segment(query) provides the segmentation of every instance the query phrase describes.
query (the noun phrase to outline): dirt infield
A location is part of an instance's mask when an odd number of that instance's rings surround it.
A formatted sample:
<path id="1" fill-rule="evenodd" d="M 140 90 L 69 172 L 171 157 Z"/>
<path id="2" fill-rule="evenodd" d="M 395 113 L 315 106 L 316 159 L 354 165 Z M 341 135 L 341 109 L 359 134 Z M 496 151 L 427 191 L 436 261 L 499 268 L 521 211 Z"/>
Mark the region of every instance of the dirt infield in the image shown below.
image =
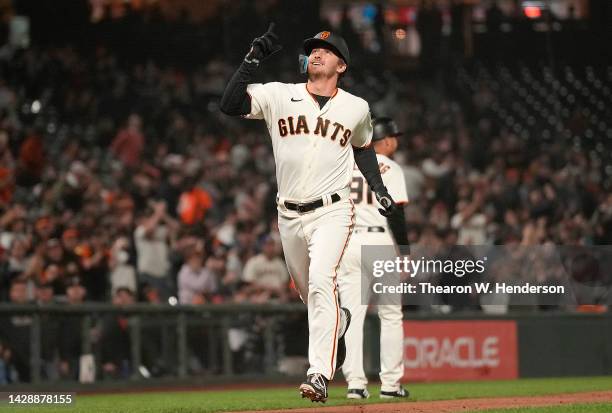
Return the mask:
<path id="1" fill-rule="evenodd" d="M 354 405 L 327 407 L 319 407 L 315 411 L 323 411 L 327 413 L 402 413 L 406 412 L 415 413 L 451 413 L 498 408 L 505 408 L 528 407 L 562 405 L 580 403 L 591 403 L 612 402 L 612 391 L 595 392 L 529 397 L 484 398 L 422 402 L 391 403 L 360 405 Z M 300 408 L 302 409 L 278 410 L 268 410 L 264 413 L 312 413 L 314 410 L 310 408 Z M 256 413 L 248 411 L 240 413 Z"/>

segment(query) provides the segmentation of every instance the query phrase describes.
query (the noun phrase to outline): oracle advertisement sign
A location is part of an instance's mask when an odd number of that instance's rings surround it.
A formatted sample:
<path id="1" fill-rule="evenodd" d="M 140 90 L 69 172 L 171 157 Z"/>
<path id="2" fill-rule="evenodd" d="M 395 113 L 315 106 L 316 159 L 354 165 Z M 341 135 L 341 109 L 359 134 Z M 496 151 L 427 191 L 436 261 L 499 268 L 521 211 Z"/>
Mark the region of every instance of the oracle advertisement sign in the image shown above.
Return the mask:
<path id="1" fill-rule="evenodd" d="M 469 321 L 404 321 L 404 360 L 405 372 L 404 379 L 408 381 L 442 381 L 465 380 L 506 379 L 518 378 L 517 329 L 515 321 L 483 321 L 471 320 Z"/>

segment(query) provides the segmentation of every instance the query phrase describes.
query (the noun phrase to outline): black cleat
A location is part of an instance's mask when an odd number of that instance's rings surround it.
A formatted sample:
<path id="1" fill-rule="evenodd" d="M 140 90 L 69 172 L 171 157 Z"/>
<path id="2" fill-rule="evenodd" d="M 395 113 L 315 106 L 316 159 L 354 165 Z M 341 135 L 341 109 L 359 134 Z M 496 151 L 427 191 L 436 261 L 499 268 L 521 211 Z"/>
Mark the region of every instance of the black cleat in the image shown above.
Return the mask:
<path id="1" fill-rule="evenodd" d="M 380 398 L 383 399 L 405 398 L 409 398 L 409 392 L 402 387 L 400 386 L 399 390 L 391 392 L 381 391 L 380 394 Z"/>
<path id="2" fill-rule="evenodd" d="M 325 403 L 328 397 L 328 393 L 327 389 L 328 381 L 322 374 L 316 373 L 308 375 L 306 381 L 300 385 L 299 389 L 303 399 L 304 398 L 307 397 L 313 402 L 321 402 Z"/>
<path id="3" fill-rule="evenodd" d="M 348 389 L 347 394 L 347 399 L 367 399 L 371 396 L 370 395 L 367 389 Z"/>
<path id="4" fill-rule="evenodd" d="M 345 314 L 346 319 L 345 324 L 343 331 L 340 331 L 340 337 L 338 341 L 338 347 L 336 361 L 336 370 L 339 370 L 342 366 L 345 360 L 346 356 L 346 346 L 344 337 L 350 325 L 351 319 L 351 314 L 349 310 L 345 308 L 341 307 L 341 311 Z"/>

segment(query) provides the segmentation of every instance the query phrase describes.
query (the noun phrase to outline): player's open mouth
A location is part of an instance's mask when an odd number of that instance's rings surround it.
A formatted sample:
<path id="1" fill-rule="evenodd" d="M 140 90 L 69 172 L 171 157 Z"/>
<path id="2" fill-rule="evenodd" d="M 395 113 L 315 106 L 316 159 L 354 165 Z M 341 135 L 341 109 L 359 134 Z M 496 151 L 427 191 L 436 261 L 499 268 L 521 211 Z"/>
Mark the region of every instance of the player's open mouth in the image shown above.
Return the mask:
<path id="1" fill-rule="evenodd" d="M 321 66 L 323 65 L 319 62 L 313 62 L 312 65 L 315 66 Z"/>

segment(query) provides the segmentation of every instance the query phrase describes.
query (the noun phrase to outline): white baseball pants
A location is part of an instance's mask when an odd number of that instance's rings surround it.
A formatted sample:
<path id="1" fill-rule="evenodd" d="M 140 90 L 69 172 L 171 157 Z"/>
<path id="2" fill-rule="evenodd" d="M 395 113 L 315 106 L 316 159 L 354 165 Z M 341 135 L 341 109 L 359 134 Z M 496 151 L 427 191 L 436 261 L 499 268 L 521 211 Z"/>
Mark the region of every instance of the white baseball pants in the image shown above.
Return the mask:
<path id="1" fill-rule="evenodd" d="M 330 205 L 321 207 L 312 212 L 302 214 L 279 207 L 279 229 L 287 267 L 303 301 L 308 307 L 309 341 L 309 366 L 308 374 L 319 373 L 331 380 L 335 373 L 337 346 L 340 323 L 340 309 L 337 282 L 337 272 L 354 225 L 354 207 L 351 199 L 344 199 Z"/>

